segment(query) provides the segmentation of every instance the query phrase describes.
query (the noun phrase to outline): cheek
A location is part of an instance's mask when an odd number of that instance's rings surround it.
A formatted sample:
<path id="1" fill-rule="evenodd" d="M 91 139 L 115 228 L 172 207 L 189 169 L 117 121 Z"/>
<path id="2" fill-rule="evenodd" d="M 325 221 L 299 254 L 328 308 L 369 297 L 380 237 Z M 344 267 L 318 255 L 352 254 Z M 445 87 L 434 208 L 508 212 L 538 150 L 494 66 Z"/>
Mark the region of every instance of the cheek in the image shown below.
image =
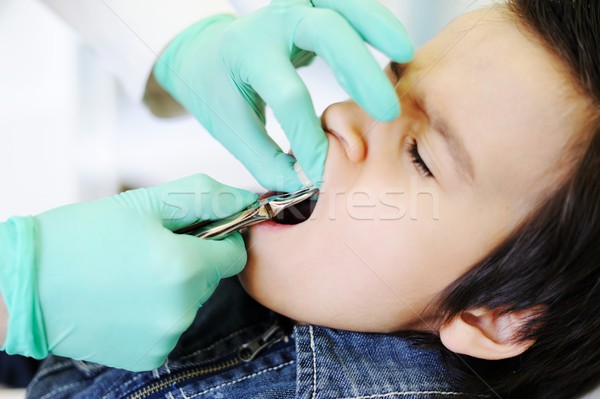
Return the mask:
<path id="1" fill-rule="evenodd" d="M 403 166 L 376 160 L 357 167 L 348 162 L 337 142 L 332 141 L 328 156 L 323 191 L 313 217 L 303 224 L 276 231 L 255 226 L 251 230 L 248 242 L 249 262 L 239 278 L 248 293 L 265 306 L 297 321 L 350 330 L 384 332 L 405 328 L 419 321 L 420 313 L 437 294 L 464 271 L 462 259 L 467 251 L 453 250 L 452 241 L 470 242 L 464 237 L 457 237 L 451 227 L 455 221 L 444 218 L 444 207 L 440 211 L 443 220 L 435 220 L 432 215 L 431 195 L 423 195 L 414 203 L 429 211 L 413 210 L 411 204 L 412 185 L 407 174 L 399 174 Z"/>
<path id="2" fill-rule="evenodd" d="M 437 275 L 433 266 L 437 264 L 422 245 L 422 233 L 408 222 L 396 221 L 383 222 L 367 221 L 339 217 L 335 220 L 320 224 L 318 219 L 311 228 L 311 235 L 285 233 L 267 240 L 258 232 L 249 242 L 249 263 L 240 278 L 247 291 L 262 304 L 278 312 L 301 322 L 351 330 L 380 332 L 398 330 L 417 321 L 420 311 L 438 291 L 439 285 L 432 280 L 432 275 Z"/>

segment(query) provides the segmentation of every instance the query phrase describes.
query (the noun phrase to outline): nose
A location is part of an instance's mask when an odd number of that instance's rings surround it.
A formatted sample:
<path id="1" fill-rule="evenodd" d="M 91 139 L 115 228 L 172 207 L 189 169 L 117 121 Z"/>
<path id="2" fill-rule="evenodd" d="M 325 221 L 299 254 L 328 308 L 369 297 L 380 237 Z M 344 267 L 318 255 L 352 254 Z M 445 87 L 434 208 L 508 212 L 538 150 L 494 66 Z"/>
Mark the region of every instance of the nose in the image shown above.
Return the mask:
<path id="1" fill-rule="evenodd" d="M 367 146 L 366 140 L 363 136 L 364 127 L 368 118 L 364 112 L 362 112 L 357 104 L 351 101 L 347 101 L 330 105 L 323 113 L 321 119 L 324 130 L 337 137 L 343 143 L 347 156 L 350 161 L 357 163 L 363 162 L 366 156 Z"/>

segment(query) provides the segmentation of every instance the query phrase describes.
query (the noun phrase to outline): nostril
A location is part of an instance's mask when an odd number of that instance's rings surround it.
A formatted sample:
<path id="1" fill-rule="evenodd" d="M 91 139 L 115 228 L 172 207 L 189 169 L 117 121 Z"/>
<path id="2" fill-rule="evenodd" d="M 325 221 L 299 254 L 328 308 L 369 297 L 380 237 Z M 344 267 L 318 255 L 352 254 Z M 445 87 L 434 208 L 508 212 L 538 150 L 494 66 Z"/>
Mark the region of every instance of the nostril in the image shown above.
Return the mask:
<path id="1" fill-rule="evenodd" d="M 325 132 L 330 134 L 336 137 L 343 145 L 346 150 L 350 147 L 348 142 L 345 137 L 336 132 L 336 131 L 332 129 L 324 128 Z"/>
<path id="2" fill-rule="evenodd" d="M 353 162 L 361 162 L 365 156 L 366 144 L 362 134 L 368 119 L 364 117 L 364 112 L 353 101 L 344 101 L 346 102 L 337 103 L 329 106 L 324 112 L 321 119 L 323 130 L 336 138 L 339 143 L 343 146 L 348 158 Z"/>

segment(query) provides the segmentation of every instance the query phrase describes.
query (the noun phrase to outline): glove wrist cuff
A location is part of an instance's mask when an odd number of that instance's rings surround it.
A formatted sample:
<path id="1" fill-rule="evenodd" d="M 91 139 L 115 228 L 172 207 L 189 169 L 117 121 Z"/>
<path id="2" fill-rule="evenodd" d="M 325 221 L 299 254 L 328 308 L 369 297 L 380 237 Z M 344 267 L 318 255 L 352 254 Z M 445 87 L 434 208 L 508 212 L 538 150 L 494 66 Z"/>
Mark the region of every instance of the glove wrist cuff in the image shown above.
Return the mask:
<path id="1" fill-rule="evenodd" d="M 9 312 L 8 329 L 6 339 L 2 349 L 11 354 L 18 354 L 39 359 L 48 356 L 48 349 L 38 291 L 37 270 L 35 261 L 36 249 L 36 225 L 33 217 L 13 217 L 4 223 L 0 223 L 0 289 Z"/>

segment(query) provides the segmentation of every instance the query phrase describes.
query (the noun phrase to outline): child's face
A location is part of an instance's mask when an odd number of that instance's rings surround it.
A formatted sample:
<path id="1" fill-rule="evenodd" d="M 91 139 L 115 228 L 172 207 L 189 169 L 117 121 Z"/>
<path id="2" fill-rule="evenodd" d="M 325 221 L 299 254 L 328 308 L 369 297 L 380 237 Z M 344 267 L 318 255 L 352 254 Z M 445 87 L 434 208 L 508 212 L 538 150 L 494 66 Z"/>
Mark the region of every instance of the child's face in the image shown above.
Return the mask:
<path id="1" fill-rule="evenodd" d="M 558 182 L 568 163 L 565 150 L 573 127 L 583 118 L 574 109 L 575 96 L 557 62 L 515 22 L 505 10 L 480 10 L 460 17 L 418 52 L 399 81 L 390 67 L 387 72 L 396 86 L 403 106 L 402 117 L 390 123 L 377 123 L 351 101 L 329 106 L 322 118 L 330 144 L 320 198 L 310 221 L 294 226 L 263 224 L 251 228 L 248 245 L 249 261 L 240 278 L 246 290 L 262 304 L 297 321 L 351 330 L 385 332 L 411 328 L 435 328 L 435 312 L 424 309 L 441 291 L 497 245 Z M 420 156 L 434 177 L 429 176 L 415 161 L 410 147 L 416 141 Z M 447 124 L 447 133 L 442 132 L 441 123 Z"/>

